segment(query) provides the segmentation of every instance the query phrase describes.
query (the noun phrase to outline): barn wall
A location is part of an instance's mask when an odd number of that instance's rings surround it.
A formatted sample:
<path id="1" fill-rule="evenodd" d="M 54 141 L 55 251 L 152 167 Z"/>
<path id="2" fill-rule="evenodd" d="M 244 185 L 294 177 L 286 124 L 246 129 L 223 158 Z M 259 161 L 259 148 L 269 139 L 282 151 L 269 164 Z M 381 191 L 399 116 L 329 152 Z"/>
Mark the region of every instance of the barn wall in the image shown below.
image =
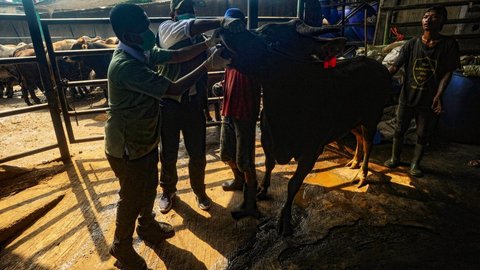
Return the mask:
<path id="1" fill-rule="evenodd" d="M 448 19 L 478 18 L 477 23 L 446 24 L 441 32 L 446 35 L 478 35 L 474 38 L 464 39 L 458 39 L 461 51 L 476 51 L 476 54 L 480 54 L 480 31 L 479 27 L 480 17 L 480 3 L 473 4 L 473 1 L 471 5 L 455 6 L 450 6 L 446 7 L 448 14 Z M 396 11 L 391 13 L 392 22 L 400 23 L 407 22 L 418 22 L 417 26 L 407 26 L 399 27 L 399 31 L 408 39 L 422 34 L 421 19 L 426 9 L 424 8 L 420 8 L 418 9 L 412 9 Z M 380 8 L 405 5 L 420 4 L 424 3 L 434 5 L 440 1 L 432 0 L 384 0 Z M 376 44 L 382 44 L 385 31 L 385 26 L 386 12 L 381 12 L 379 18 L 379 23 L 376 32 L 377 37 L 375 41 Z M 395 39 L 391 34 L 387 39 L 387 43 L 391 42 Z M 458 2 L 462 0 L 453 0 L 450 3 Z"/>
<path id="2" fill-rule="evenodd" d="M 91 36 L 99 36 L 106 37 L 113 36 L 114 34 L 109 24 L 98 24 L 84 25 L 71 24 L 67 25 L 58 25 L 50 26 L 50 33 L 54 41 L 66 38 L 76 38 L 84 35 Z M 30 42 L 28 28 L 26 22 L 3 20 L 0 19 L 0 44 L 15 44 L 19 42 Z M 291 17 L 296 16 L 297 0 L 259 0 L 259 16 L 282 16 Z M 197 7 L 197 16 L 222 16 L 227 8 L 232 7 L 237 7 L 247 13 L 247 0 L 206 0 L 206 7 Z M 57 12 L 43 13 L 41 17 L 45 18 L 49 17 L 56 18 L 107 18 L 112 7 L 105 7 L 82 10 L 62 10 Z M 143 4 L 142 6 L 150 17 L 168 17 L 170 11 L 169 6 L 169 2 L 156 2 L 158 3 Z M 151 28 L 155 29 L 159 26 L 153 23 Z M 49 8 L 48 6 L 38 7 L 44 10 Z"/>

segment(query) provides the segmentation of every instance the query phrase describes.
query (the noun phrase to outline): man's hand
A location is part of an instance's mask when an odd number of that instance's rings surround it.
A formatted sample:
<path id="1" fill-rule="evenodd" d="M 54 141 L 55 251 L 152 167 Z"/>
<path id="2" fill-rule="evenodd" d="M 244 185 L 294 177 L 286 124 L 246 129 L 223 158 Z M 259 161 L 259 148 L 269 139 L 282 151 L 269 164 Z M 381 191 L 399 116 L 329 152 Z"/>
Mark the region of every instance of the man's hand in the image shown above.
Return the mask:
<path id="1" fill-rule="evenodd" d="M 213 32 L 212 36 L 207 39 L 206 38 L 205 44 L 210 48 L 216 46 L 216 44 L 220 43 L 221 40 L 219 34 L 222 29 L 220 27 Z"/>
<path id="2" fill-rule="evenodd" d="M 225 49 L 221 48 L 219 49 L 215 49 L 215 50 L 212 54 L 205 62 L 205 67 L 209 70 L 221 70 L 225 69 L 225 67 L 231 63 L 231 59 L 226 59 L 221 56 L 221 52 Z"/>
<path id="3" fill-rule="evenodd" d="M 432 108 L 437 115 L 439 115 L 442 111 L 442 106 L 441 101 L 439 97 L 435 97 L 433 100 Z"/>
<path id="4" fill-rule="evenodd" d="M 234 33 L 245 31 L 245 24 L 243 21 L 243 20 L 235 18 L 230 18 L 226 17 L 228 18 L 224 18 L 221 20 L 221 24 L 222 28 L 226 29 Z"/>

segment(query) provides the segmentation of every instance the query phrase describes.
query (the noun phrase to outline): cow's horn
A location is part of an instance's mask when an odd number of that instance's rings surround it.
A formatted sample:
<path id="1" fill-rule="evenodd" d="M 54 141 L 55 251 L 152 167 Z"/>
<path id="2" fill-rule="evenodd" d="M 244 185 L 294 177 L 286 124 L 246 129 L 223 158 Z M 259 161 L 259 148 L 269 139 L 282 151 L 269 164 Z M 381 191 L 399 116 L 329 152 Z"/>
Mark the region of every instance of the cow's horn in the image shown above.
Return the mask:
<path id="1" fill-rule="evenodd" d="M 313 27 L 305 24 L 306 23 L 299 23 L 301 24 L 297 24 L 296 29 L 299 34 L 307 36 L 317 36 L 321 34 L 323 34 L 335 32 L 339 32 L 340 30 L 340 26 L 317 27 Z"/>

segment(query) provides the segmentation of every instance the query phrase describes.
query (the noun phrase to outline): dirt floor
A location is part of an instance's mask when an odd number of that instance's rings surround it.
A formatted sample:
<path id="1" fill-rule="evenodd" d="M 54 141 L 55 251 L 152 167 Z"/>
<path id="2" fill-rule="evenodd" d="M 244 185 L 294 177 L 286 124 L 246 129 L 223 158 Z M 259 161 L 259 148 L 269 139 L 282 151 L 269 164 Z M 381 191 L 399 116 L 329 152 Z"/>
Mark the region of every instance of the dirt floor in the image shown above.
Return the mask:
<path id="1" fill-rule="evenodd" d="M 406 165 L 394 170 L 388 170 L 380 164 L 389 156 L 390 144 L 381 144 L 374 148 L 368 185 L 358 190 L 352 180 L 357 171 L 343 167 L 349 160 L 344 156 L 348 152 L 327 151 L 321 156 L 296 199 L 294 210 L 295 234 L 285 239 L 276 235 L 276 218 L 286 198 L 287 182 L 295 170 L 295 162 L 275 167 L 269 200 L 257 203 L 264 217 L 259 220 L 247 219 L 236 222 L 230 217 L 230 210 L 241 202 L 241 192 L 226 193 L 220 188 L 223 182 L 232 178 L 232 174 L 218 158 L 218 128 L 208 128 L 206 181 L 208 194 L 215 204 L 208 213 L 197 208 L 188 180 L 188 159 L 182 144 L 178 165 L 180 181 L 178 185 L 179 195 L 173 210 L 166 215 L 161 215 L 156 204 L 157 219 L 172 224 L 177 232 L 174 237 L 155 247 L 148 247 L 134 234 L 134 247 L 146 260 L 151 269 L 390 269 L 474 269 L 480 267 L 480 169 L 467 166 L 467 161 L 480 156 L 480 146 L 436 142 L 425 156 L 426 178 L 409 178 Z M 0 258 L 0 269 L 114 269 L 114 260 L 107 252 L 113 235 L 118 184 L 104 157 L 102 141 L 69 145 L 73 163 L 65 165 L 55 160 L 60 156 L 56 149 L 0 165 Z M 48 111 L 0 118 L 0 158 L 56 142 Z M 82 137 L 102 135 L 105 114 L 82 116 L 72 120 L 76 137 Z M 78 109 L 103 107 L 104 101 L 98 93 L 90 95 L 75 104 Z M 0 110 L 25 106 L 17 94 L 12 100 L 0 99 Z M 264 172 L 264 155 L 257 139 L 257 174 L 260 180 Z M 406 147 L 402 160 L 408 161 L 412 148 Z M 352 142 L 347 136 L 343 142 L 350 147 Z"/>

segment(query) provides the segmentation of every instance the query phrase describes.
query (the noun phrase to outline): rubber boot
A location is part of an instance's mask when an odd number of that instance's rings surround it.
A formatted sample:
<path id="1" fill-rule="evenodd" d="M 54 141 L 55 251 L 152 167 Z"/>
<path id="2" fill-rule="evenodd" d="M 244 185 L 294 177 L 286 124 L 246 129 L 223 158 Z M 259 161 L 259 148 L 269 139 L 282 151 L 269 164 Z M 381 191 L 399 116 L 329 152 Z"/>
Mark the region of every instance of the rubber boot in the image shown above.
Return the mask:
<path id="1" fill-rule="evenodd" d="M 110 248 L 109 251 L 110 254 L 118 260 L 114 265 L 121 269 L 134 270 L 141 270 L 148 269 L 145 261 L 134 249 L 132 245 L 132 238 L 122 240 L 115 238 L 114 242 Z"/>
<path id="2" fill-rule="evenodd" d="M 251 187 L 249 187 L 245 185 L 244 188 L 244 200 L 240 206 L 232 211 L 231 212 L 232 217 L 236 220 L 238 220 L 245 217 L 250 216 L 257 218 L 259 218 L 260 214 L 257 208 L 256 201 L 256 192 L 257 188 L 256 185 Z"/>
<path id="3" fill-rule="evenodd" d="M 234 174 L 234 180 L 230 180 L 223 183 L 222 186 L 223 190 L 226 191 L 231 191 L 242 190 L 245 182 L 244 173 L 240 172 L 241 171 L 237 169 L 239 168 L 232 168 L 232 170 Z"/>
<path id="4" fill-rule="evenodd" d="M 423 156 L 424 150 L 425 145 L 416 144 L 415 146 L 413 158 L 411 163 L 409 173 L 411 176 L 418 177 L 422 177 L 423 175 L 423 171 L 421 170 L 420 163 Z"/>
<path id="5" fill-rule="evenodd" d="M 400 165 L 400 161 L 401 149 L 403 141 L 401 138 L 395 138 L 393 139 L 392 150 L 392 155 L 390 159 L 384 162 L 384 164 L 386 167 L 393 168 L 397 167 Z"/>

